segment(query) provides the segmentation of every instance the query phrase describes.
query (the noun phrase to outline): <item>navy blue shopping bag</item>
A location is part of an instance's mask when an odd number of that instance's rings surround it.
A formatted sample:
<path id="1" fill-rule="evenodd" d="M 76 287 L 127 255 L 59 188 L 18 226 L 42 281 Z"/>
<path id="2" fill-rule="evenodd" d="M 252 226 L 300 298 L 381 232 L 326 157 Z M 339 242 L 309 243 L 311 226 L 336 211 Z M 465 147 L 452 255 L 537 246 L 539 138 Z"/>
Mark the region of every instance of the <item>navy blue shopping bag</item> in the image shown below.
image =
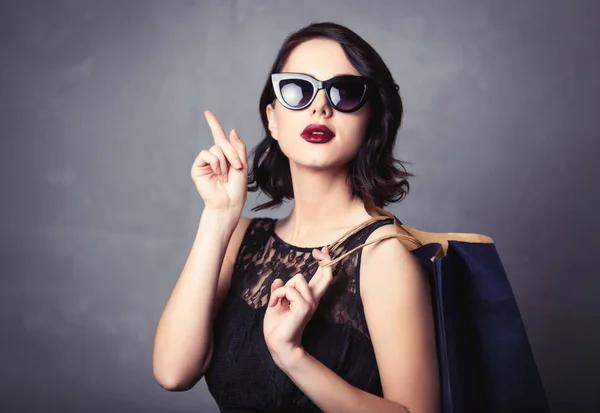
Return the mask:
<path id="1" fill-rule="evenodd" d="M 437 343 L 441 382 L 443 413 L 504 413 L 548 413 L 550 409 L 516 301 L 501 261 L 493 243 L 459 241 L 449 240 L 445 251 L 440 255 L 442 244 L 431 242 L 411 251 L 428 270 L 432 287 L 432 300 L 435 311 Z"/>
<path id="2" fill-rule="evenodd" d="M 427 271 L 430 283 L 434 310 L 443 413 L 549 413 L 550 409 L 520 313 L 507 276 L 492 239 L 484 235 L 459 233 L 430 233 L 407 227 L 390 212 L 366 203 L 367 209 L 373 218 L 347 234 L 331 246 L 330 251 L 350 235 L 376 220 L 394 218 L 398 234 L 384 236 L 349 251 L 347 255 L 364 246 L 391 237 L 398 238 L 421 263 Z"/>

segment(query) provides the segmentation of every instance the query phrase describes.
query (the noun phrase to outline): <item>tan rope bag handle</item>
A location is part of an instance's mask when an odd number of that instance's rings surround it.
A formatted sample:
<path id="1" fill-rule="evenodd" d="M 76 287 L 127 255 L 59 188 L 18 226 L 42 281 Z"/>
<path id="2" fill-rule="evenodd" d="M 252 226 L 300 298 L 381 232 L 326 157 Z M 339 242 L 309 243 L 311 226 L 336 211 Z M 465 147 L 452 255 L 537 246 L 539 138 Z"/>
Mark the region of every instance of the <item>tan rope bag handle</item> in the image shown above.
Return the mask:
<path id="1" fill-rule="evenodd" d="M 354 228 L 350 230 L 339 239 L 328 246 L 330 252 L 339 247 L 342 242 L 359 231 L 371 224 L 378 221 L 393 218 L 396 234 L 388 234 L 356 247 L 336 258 L 330 261 L 319 261 L 319 266 L 332 266 L 359 249 L 386 239 L 397 238 L 407 249 L 412 250 L 430 243 L 440 243 L 440 248 L 432 258 L 441 258 L 445 256 L 448 246 L 448 241 L 452 240 L 481 243 L 494 243 L 493 239 L 485 235 L 469 233 L 434 233 L 421 231 L 398 224 L 393 213 L 387 211 L 374 205 L 372 199 L 366 199 L 364 202 L 366 211 L 373 217 Z"/>
<path id="2" fill-rule="evenodd" d="M 347 232 L 340 238 L 336 241 L 328 246 L 329 251 L 332 252 L 351 236 L 357 233 L 361 230 L 375 222 L 392 218 L 394 219 L 394 225 L 396 230 L 396 234 L 388 234 L 358 246 L 346 252 L 335 259 L 328 261 L 319 261 L 319 266 L 332 266 L 361 248 L 381 241 L 386 239 L 397 238 L 404 244 L 409 242 L 413 248 L 422 246 L 422 243 L 403 227 L 398 225 L 395 219 L 394 215 L 380 208 L 375 207 L 372 202 L 365 202 L 368 211 L 373 217 Z"/>

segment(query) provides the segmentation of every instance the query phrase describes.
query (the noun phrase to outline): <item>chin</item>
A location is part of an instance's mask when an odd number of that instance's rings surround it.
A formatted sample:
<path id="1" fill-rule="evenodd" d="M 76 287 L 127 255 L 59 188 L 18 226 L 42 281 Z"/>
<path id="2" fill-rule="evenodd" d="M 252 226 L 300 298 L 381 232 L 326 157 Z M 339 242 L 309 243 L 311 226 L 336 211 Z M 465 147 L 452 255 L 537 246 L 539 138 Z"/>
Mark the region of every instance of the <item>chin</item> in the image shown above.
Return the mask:
<path id="1" fill-rule="evenodd" d="M 304 169 L 308 169 L 316 171 L 336 170 L 341 168 L 349 162 L 347 160 L 338 158 L 334 158 L 330 156 L 331 157 L 302 157 L 302 159 L 297 157 L 294 159 L 290 157 L 290 164 L 294 164 L 297 168 Z"/>
<path id="2" fill-rule="evenodd" d="M 331 145 L 333 141 L 323 144 L 314 144 L 303 141 L 298 145 L 292 145 L 284 147 L 280 147 L 285 156 L 289 159 L 290 164 L 295 164 L 298 168 L 307 168 L 319 170 L 330 169 L 337 169 L 348 163 L 356 154 L 351 152 L 345 153 L 340 151 L 340 147 L 336 145 Z"/>

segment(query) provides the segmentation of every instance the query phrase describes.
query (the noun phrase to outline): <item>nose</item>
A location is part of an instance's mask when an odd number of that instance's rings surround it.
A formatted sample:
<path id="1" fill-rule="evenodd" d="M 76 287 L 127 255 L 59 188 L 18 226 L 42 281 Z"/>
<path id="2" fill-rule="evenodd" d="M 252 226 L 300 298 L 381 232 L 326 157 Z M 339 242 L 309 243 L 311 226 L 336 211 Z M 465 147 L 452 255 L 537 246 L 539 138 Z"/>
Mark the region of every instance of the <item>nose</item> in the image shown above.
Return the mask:
<path id="1" fill-rule="evenodd" d="M 317 94 L 310 108 L 312 112 L 310 113 L 314 116 L 319 116 L 330 117 L 333 111 L 332 107 L 330 105 L 328 100 L 324 89 L 322 89 L 317 92 Z"/>

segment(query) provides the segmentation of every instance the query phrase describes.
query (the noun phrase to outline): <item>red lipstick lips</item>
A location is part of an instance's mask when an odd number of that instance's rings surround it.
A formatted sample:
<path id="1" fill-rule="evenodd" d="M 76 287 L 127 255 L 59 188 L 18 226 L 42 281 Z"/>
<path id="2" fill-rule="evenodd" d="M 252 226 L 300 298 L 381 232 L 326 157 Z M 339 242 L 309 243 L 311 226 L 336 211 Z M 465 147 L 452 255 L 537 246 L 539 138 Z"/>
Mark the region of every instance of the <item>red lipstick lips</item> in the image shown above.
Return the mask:
<path id="1" fill-rule="evenodd" d="M 327 126 L 319 124 L 312 124 L 307 127 L 304 130 L 301 134 L 302 138 L 311 143 L 325 143 L 330 141 L 335 135 Z"/>

